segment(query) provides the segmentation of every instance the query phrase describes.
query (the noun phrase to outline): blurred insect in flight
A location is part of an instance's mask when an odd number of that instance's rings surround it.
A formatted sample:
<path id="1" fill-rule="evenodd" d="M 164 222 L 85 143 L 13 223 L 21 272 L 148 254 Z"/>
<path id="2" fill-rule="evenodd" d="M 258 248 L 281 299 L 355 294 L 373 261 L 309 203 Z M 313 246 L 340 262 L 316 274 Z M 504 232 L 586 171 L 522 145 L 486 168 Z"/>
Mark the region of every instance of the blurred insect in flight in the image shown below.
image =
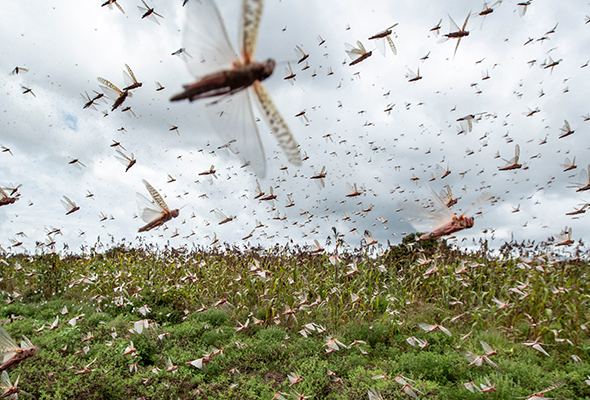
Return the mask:
<path id="1" fill-rule="evenodd" d="M 103 7 L 108 6 L 108 8 L 112 10 L 112 5 L 114 4 L 124 15 L 125 13 L 123 9 L 117 1 L 119 0 L 108 0 L 101 5 Z"/>
<path id="2" fill-rule="evenodd" d="M 28 69 L 21 67 L 16 66 L 13 70 L 12 70 L 10 74 L 13 75 L 18 75 L 20 73 L 24 73 L 28 72 Z"/>
<path id="3" fill-rule="evenodd" d="M 115 158 L 124 165 L 126 166 L 125 172 L 127 172 L 131 167 L 135 165 L 137 161 L 134 157 L 133 153 L 132 152 L 130 157 L 125 154 L 121 151 L 117 149 L 117 151 L 116 149 L 117 155 L 115 155 Z"/>
<path id="4" fill-rule="evenodd" d="M 12 197 L 6 194 L 6 193 L 0 186 L 0 206 L 8 205 L 11 204 L 15 203 L 18 199 L 18 197 Z"/>
<path id="5" fill-rule="evenodd" d="M 3 371 L 8 368 L 19 363 L 28 357 L 33 356 L 36 352 L 36 348 L 27 337 L 23 336 L 20 347 L 16 344 L 4 328 L 0 327 L 0 344 L 1 356 L 0 360 L 2 364 L 0 366 L 0 371 Z"/>
<path id="6" fill-rule="evenodd" d="M 385 43 L 389 44 L 390 49 L 394 55 L 397 55 L 397 51 L 392 39 L 391 40 L 392 29 L 398 25 L 396 22 L 395 24 L 376 34 L 368 38 L 368 40 L 375 40 L 375 43 L 382 56 L 386 57 L 386 48 Z"/>
<path id="7" fill-rule="evenodd" d="M 420 236 L 419 240 L 425 240 L 439 237 L 451 234 L 464 229 L 472 228 L 474 224 L 474 217 L 466 217 L 466 214 L 474 207 L 492 198 L 489 193 L 484 193 L 461 215 L 457 216 L 437 194 L 431 188 L 432 194 L 433 208 L 434 212 L 429 212 L 416 205 L 410 204 L 404 206 L 408 216 L 407 221 L 419 231 L 430 230 L 430 232 Z"/>
<path id="8" fill-rule="evenodd" d="M 520 149 L 518 144 L 516 145 L 515 146 L 515 157 L 510 160 L 507 160 L 503 159 L 507 164 L 503 167 L 502 167 L 497 168 L 501 171 L 505 171 L 509 170 L 520 169 L 523 165 L 518 163 L 520 154 Z"/>
<path id="9" fill-rule="evenodd" d="M 109 81 L 103 78 L 99 77 L 96 79 L 103 85 L 99 85 L 100 87 L 105 93 L 108 97 L 115 101 L 111 109 L 113 111 L 123 104 L 127 97 L 132 96 L 128 89 L 123 91 Z"/>
<path id="10" fill-rule="evenodd" d="M 358 48 L 356 48 L 349 43 L 345 43 L 346 52 L 348 56 L 353 60 L 348 66 L 353 66 L 368 58 L 372 55 L 372 51 L 367 51 L 364 46 L 360 41 L 357 41 Z"/>
<path id="11" fill-rule="evenodd" d="M 326 176 L 326 168 L 324 165 L 321 171 L 322 172 L 317 173 L 309 179 L 314 179 L 320 189 L 325 187 L 325 179 L 324 179 Z"/>
<path id="12" fill-rule="evenodd" d="M 263 0 L 243 0 L 240 35 L 239 39 L 241 58 L 238 58 L 233 50 L 219 12 L 213 0 L 190 1 L 187 5 L 187 20 L 184 31 L 184 46 L 193 54 L 197 54 L 204 62 L 189 60 L 188 67 L 190 72 L 198 78 L 197 82 L 184 86 L 184 91 L 172 97 L 171 102 L 186 99 L 192 101 L 204 98 L 218 97 L 204 109 L 214 129 L 224 142 L 236 141 L 235 146 L 250 164 L 258 175 L 264 177 L 266 170 L 266 163 L 262 144 L 252 111 L 248 88 L 251 88 L 255 98 L 263 115 L 290 162 L 297 166 L 301 166 L 301 156 L 298 144 L 275 106 L 262 82 L 273 74 L 276 63 L 271 59 L 264 62 L 254 62 L 253 58 L 256 46 L 258 31 L 262 14 Z"/>
<path id="13" fill-rule="evenodd" d="M 468 14 L 463 25 L 461 29 L 457 25 L 450 15 L 449 16 L 452 31 L 449 33 L 442 36 L 446 37 L 440 41 L 445 41 L 451 38 L 459 39 L 458 40 L 455 48 L 454 55 L 456 55 L 457 50 L 462 38 L 469 35 L 469 31 L 465 31 L 470 15 Z"/>
<path id="14" fill-rule="evenodd" d="M 572 227 L 568 228 L 567 225 L 564 230 L 560 232 L 560 233 L 556 238 L 556 242 L 554 246 L 568 246 L 574 243 L 574 240 L 571 239 L 572 235 Z"/>
<path id="15" fill-rule="evenodd" d="M 140 6 L 137 6 L 139 10 L 143 13 L 142 18 L 143 19 L 147 18 L 160 25 L 160 24 L 156 17 L 164 18 L 163 16 L 155 12 L 154 8 L 150 8 L 146 3 L 144 0 L 141 0 L 145 8 Z"/>
<path id="16" fill-rule="evenodd" d="M 74 203 L 74 202 L 64 195 L 63 198 L 65 199 L 61 200 L 60 200 L 67 212 L 66 215 L 69 215 L 79 210 L 81 208 Z"/>
<path id="17" fill-rule="evenodd" d="M 17 400 L 19 393 L 28 397 L 34 398 L 32 395 L 22 390 L 18 385 L 20 378 L 20 374 L 17 378 L 13 386 L 8 374 L 6 371 L 2 371 L 2 374 L 0 378 L 0 388 L 2 391 L 0 398 L 6 398 L 10 400 Z"/>
<path id="18" fill-rule="evenodd" d="M 145 232 L 163 225 L 164 224 L 173 218 L 179 217 L 179 209 L 170 210 L 159 193 L 145 180 L 142 180 L 144 184 L 154 201 L 152 202 L 137 192 L 137 199 L 139 208 L 141 212 L 141 217 L 147 224 L 139 229 L 138 232 Z"/>
<path id="19" fill-rule="evenodd" d="M 572 183 L 573 186 L 568 186 L 568 188 L 572 188 L 576 187 L 579 188 L 575 191 L 577 192 L 586 191 L 586 190 L 590 190 L 590 178 L 588 172 L 589 171 L 590 171 L 590 166 L 589 164 L 588 169 L 588 170 L 584 169 L 581 170 L 579 177 L 579 181 L 576 183 Z"/>

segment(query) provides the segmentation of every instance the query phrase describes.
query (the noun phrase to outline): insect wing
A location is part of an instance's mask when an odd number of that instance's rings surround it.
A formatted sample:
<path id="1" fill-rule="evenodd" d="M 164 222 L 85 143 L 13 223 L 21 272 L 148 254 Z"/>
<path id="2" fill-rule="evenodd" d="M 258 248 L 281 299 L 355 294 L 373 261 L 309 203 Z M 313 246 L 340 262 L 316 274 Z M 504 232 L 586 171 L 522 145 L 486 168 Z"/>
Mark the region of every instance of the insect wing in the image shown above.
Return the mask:
<path id="1" fill-rule="evenodd" d="M 123 92 L 117 87 L 113 84 L 104 78 L 98 77 L 97 80 L 104 85 L 99 85 L 100 87 L 107 96 L 113 100 L 117 100 Z"/>
<path id="2" fill-rule="evenodd" d="M 150 201 L 144 196 L 138 193 L 137 194 L 137 202 L 138 208 L 140 212 L 142 220 L 147 223 L 149 223 L 158 218 L 160 218 L 165 211 L 161 209 L 158 205 Z"/>
<path id="3" fill-rule="evenodd" d="M 296 166 L 301 166 L 302 162 L 299 146 L 290 130 L 272 101 L 268 92 L 262 83 L 256 80 L 252 86 L 253 90 L 256 95 L 255 98 L 260 109 L 265 119 L 271 128 L 275 137 L 278 141 L 281 148 L 286 155 L 289 162 Z"/>
<path id="4" fill-rule="evenodd" d="M 384 39 L 386 39 L 388 44 L 389 44 L 391 50 L 394 55 L 397 55 L 397 50 L 395 45 L 393 41 L 389 35 Z"/>
<path id="5" fill-rule="evenodd" d="M 241 19 L 239 41 L 243 60 L 245 63 L 249 63 L 253 62 L 253 58 L 256 48 L 258 31 L 262 14 L 263 4 L 263 0 L 243 0 L 242 18 Z"/>
<path id="6" fill-rule="evenodd" d="M 234 141 L 236 142 L 232 145 L 237 152 L 248 161 L 256 174 L 263 178 L 265 175 L 265 157 L 257 126 L 254 117 L 249 92 L 245 90 L 236 93 L 217 102 L 209 104 L 204 108 L 206 115 L 214 130 L 224 143 Z"/>
<path id="7" fill-rule="evenodd" d="M 2 188 L 0 186 L 0 198 L 8 198 L 8 196 Z"/>
<path id="8" fill-rule="evenodd" d="M 480 342 L 483 348 L 486 353 L 486 354 L 493 353 L 494 351 L 489 344 L 487 344 L 484 340 L 480 341 Z"/>
<path id="9" fill-rule="evenodd" d="M 183 37 L 184 48 L 192 54 L 198 56 L 187 61 L 187 66 L 192 75 L 198 78 L 204 75 L 223 69 L 228 69 L 232 68 L 232 64 L 241 62 L 232 47 L 220 14 L 213 0 L 201 0 L 199 1 L 190 1 L 187 5 L 186 19 Z"/>
<path id="10" fill-rule="evenodd" d="M 493 197 L 490 193 L 484 192 L 475 200 L 473 204 L 460 216 L 465 216 L 469 211 L 480 204 L 481 204 L 489 200 Z"/>
<path id="11" fill-rule="evenodd" d="M 143 182 L 147 189 L 150 194 L 156 203 L 162 210 L 166 211 L 170 211 L 168 207 L 161 196 L 147 181 L 143 180 Z"/>
<path id="12" fill-rule="evenodd" d="M 227 216 L 221 211 L 217 209 L 215 209 L 213 210 L 215 214 L 219 220 L 221 222 L 227 219 Z"/>
<path id="13" fill-rule="evenodd" d="M 13 353 L 18 350 L 18 345 L 14 342 L 10 336 L 6 331 L 4 328 L 0 327 L 0 354 L 5 353 Z M 11 354 L 8 358 L 12 358 Z M 6 355 L 5 358 L 6 360 Z"/>
<path id="14" fill-rule="evenodd" d="M 383 400 L 383 398 L 379 392 L 376 388 L 370 388 L 368 392 L 369 400 Z"/>
<path id="15" fill-rule="evenodd" d="M 361 52 L 361 54 L 365 54 L 367 52 L 363 44 L 361 43 L 363 42 L 357 41 L 357 43 L 358 47 Z"/>
<path id="16" fill-rule="evenodd" d="M 123 14 L 125 14 L 125 13 L 122 7 L 115 1 L 114 3 Z M 108 6 L 111 7 L 111 5 Z"/>
<path id="17" fill-rule="evenodd" d="M 468 21 L 470 17 L 471 13 L 470 12 L 467 16 L 463 26 L 461 29 L 461 31 L 465 31 Z"/>
<path id="18" fill-rule="evenodd" d="M 415 79 L 417 76 L 417 74 L 412 71 L 412 70 L 408 68 L 408 72 L 406 74 L 406 78 L 410 80 Z"/>
<path id="19" fill-rule="evenodd" d="M 118 150 L 115 151 L 118 153 L 115 157 L 118 161 L 122 163 L 123 165 L 128 166 L 131 160 L 129 157 L 122 152 Z"/>
<path id="20" fill-rule="evenodd" d="M 27 337 L 23 335 L 23 339 L 21 342 L 21 349 L 25 350 L 28 349 L 35 347 Z"/>
<path id="21" fill-rule="evenodd" d="M 482 365 L 482 361 L 481 358 L 469 351 L 465 351 L 460 354 L 462 354 L 464 358 L 466 358 L 469 363 L 477 366 L 481 366 Z"/>
<path id="22" fill-rule="evenodd" d="M 125 65 L 127 71 L 123 71 L 124 80 L 126 85 L 126 86 L 130 86 L 134 84 L 137 84 L 138 82 L 133 72 L 130 67 L 126 64 Z"/>
<path id="23" fill-rule="evenodd" d="M 430 188 L 432 195 L 432 199 L 434 207 L 434 211 L 431 218 L 433 222 L 432 230 L 435 230 L 439 228 L 452 221 L 452 220 L 455 215 L 446 205 L 446 203 Z"/>
<path id="24" fill-rule="evenodd" d="M 520 148 L 518 144 L 515 147 L 515 154 L 514 163 L 518 163 L 518 161 L 520 154 Z"/>
<path id="25" fill-rule="evenodd" d="M 386 55 L 386 39 L 384 38 L 380 38 L 374 41 L 377 48 L 384 58 Z"/>
<path id="26" fill-rule="evenodd" d="M 360 57 L 360 56 L 364 54 L 362 50 L 358 48 L 356 48 L 350 44 L 349 43 L 345 43 L 345 51 L 348 55 L 353 61 Z"/>
<path id="27" fill-rule="evenodd" d="M 300 59 L 304 57 L 306 57 L 307 54 L 302 50 L 300 46 L 296 45 L 295 51 L 296 57 L 298 57 Z"/>
<path id="28" fill-rule="evenodd" d="M 400 390 L 402 390 L 407 394 L 413 398 L 416 399 L 418 398 L 418 396 L 415 392 L 411 386 L 407 385 L 406 385 Z"/>
<path id="29" fill-rule="evenodd" d="M 397 383 L 403 385 L 409 385 L 409 383 L 405 380 L 408 379 L 409 381 L 409 378 L 406 378 L 400 375 L 400 376 L 395 377 L 394 380 Z"/>
<path id="30" fill-rule="evenodd" d="M 60 200 L 61 203 L 68 212 L 72 210 L 72 209 L 76 207 L 74 203 L 68 198 L 65 195 L 63 196 L 65 200 L 61 199 Z"/>
<path id="31" fill-rule="evenodd" d="M 435 328 L 435 325 L 432 325 L 424 323 L 418 323 L 419 326 L 425 331 L 430 331 Z"/>
<path id="32" fill-rule="evenodd" d="M 450 15 L 448 15 L 450 22 L 450 27 L 451 25 L 450 31 L 451 33 L 455 33 L 460 31 L 459 27 L 458 26 L 455 22 Z"/>
<path id="33" fill-rule="evenodd" d="M 0 380 L 2 388 L 3 390 L 4 388 L 7 392 L 11 387 L 12 389 L 12 385 L 9 377 L 7 372 L 3 370 Z"/>

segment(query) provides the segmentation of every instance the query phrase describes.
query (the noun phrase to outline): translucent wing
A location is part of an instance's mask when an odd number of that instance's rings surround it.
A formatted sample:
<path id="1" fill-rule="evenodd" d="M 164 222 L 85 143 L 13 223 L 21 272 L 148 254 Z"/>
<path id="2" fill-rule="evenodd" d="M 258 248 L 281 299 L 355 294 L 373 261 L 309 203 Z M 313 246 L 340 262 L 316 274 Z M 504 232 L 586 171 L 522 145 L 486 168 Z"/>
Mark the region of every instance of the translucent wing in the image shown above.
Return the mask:
<path id="1" fill-rule="evenodd" d="M 23 339 L 21 342 L 21 349 L 29 349 L 34 347 L 34 346 L 31 342 L 27 337 L 23 335 Z"/>
<path id="2" fill-rule="evenodd" d="M 131 160 L 129 157 L 122 152 L 117 149 L 116 152 L 119 154 L 115 155 L 115 158 L 124 165 L 127 166 Z"/>
<path id="3" fill-rule="evenodd" d="M 233 63 L 238 63 L 239 59 L 232 47 L 219 12 L 213 0 L 202 0 L 198 1 L 190 1 L 187 5 L 187 12 L 183 40 L 184 48 L 196 57 L 188 60 L 187 65 L 189 70 L 193 76 L 198 77 L 223 69 L 231 69 Z"/>
<path id="4" fill-rule="evenodd" d="M 485 192 L 481 194 L 475 201 L 462 215 L 463 216 L 465 216 L 470 210 L 486 201 L 491 199 L 493 196 L 489 193 Z"/>
<path id="5" fill-rule="evenodd" d="M 387 36 L 386 39 L 394 55 L 397 55 L 397 50 L 393 41 L 390 36 Z"/>
<path id="6" fill-rule="evenodd" d="M 352 45 L 348 43 L 345 43 L 345 51 L 350 58 L 354 61 L 355 60 L 360 56 L 364 54 L 364 53 L 360 48 L 356 48 Z"/>
<path id="7" fill-rule="evenodd" d="M 358 47 L 362 54 L 366 53 L 367 52 L 363 44 L 359 41 L 357 41 L 357 43 Z"/>
<path id="8" fill-rule="evenodd" d="M 257 126 L 253 115 L 249 92 L 247 90 L 243 90 L 214 103 L 208 104 L 205 108 L 205 114 L 216 132 L 221 138 L 224 143 L 235 141 L 232 145 L 249 163 L 257 175 L 261 177 L 265 177 L 265 157 Z"/>
<path id="9" fill-rule="evenodd" d="M 515 159 L 514 163 L 518 163 L 518 161 L 520 154 L 520 148 L 518 144 L 515 147 Z"/>
<path id="10" fill-rule="evenodd" d="M 287 125 L 276 108 L 263 84 L 256 80 L 252 86 L 251 86 L 256 95 L 255 97 L 260 108 L 267 122 L 270 126 L 281 148 L 285 153 L 289 162 L 294 165 L 301 166 L 301 156 L 299 146 Z"/>
<path id="11" fill-rule="evenodd" d="M 412 71 L 412 70 L 408 68 L 408 71 L 405 76 L 406 76 L 406 78 L 411 80 L 417 77 L 417 74 Z"/>
<path id="12" fill-rule="evenodd" d="M 425 331 L 429 331 L 435 328 L 437 326 L 433 325 L 424 323 L 418 323 L 419 326 Z"/>
<path id="13" fill-rule="evenodd" d="M 117 100 L 122 93 L 122 91 L 117 87 L 109 81 L 103 78 L 99 77 L 98 76 L 97 80 L 104 85 L 100 85 L 101 89 L 104 91 L 107 96 L 113 100 Z"/>
<path id="14" fill-rule="evenodd" d="M 7 390 L 13 387 L 9 377 L 7 372 L 5 371 L 3 371 L 0 380 L 1 384 L 3 388 L 3 389 Z"/>
<path id="15" fill-rule="evenodd" d="M 227 217 L 222 211 L 218 209 L 215 209 L 213 210 L 220 222 L 226 220 L 227 218 Z"/>
<path id="16" fill-rule="evenodd" d="M 370 388 L 368 392 L 369 400 L 383 400 L 383 398 L 379 392 L 376 388 Z"/>
<path id="17" fill-rule="evenodd" d="M 158 206 L 162 208 L 162 210 L 169 211 L 170 211 L 167 205 L 164 201 L 163 199 L 157 191 L 145 180 L 143 180 L 143 182 L 147 189 L 150 194 Z"/>
<path id="18" fill-rule="evenodd" d="M 60 201 L 64 207 L 68 212 L 77 206 L 68 198 L 64 195 L 63 198 L 64 196 L 65 202 L 64 200 L 60 200 Z"/>
<path id="19" fill-rule="evenodd" d="M 465 31 L 468 21 L 470 17 L 471 13 L 469 13 L 466 18 L 463 27 L 462 25 L 461 31 Z"/>
<path id="20" fill-rule="evenodd" d="M 465 357 L 470 363 L 474 363 L 477 360 L 478 356 L 469 351 L 464 351 L 460 353 L 463 355 L 464 359 Z M 481 366 L 481 362 L 480 364 L 477 366 Z"/>
<path id="21" fill-rule="evenodd" d="M 126 64 L 125 65 L 127 71 L 124 71 L 124 80 L 126 81 L 126 85 L 129 86 L 135 83 L 139 83 L 138 82 L 133 72 L 130 67 Z"/>
<path id="22" fill-rule="evenodd" d="M 450 15 L 447 16 L 449 16 L 451 28 L 450 29 L 451 33 L 460 31 L 459 27 L 458 26 L 455 22 Z"/>
<path id="23" fill-rule="evenodd" d="M 494 351 L 489 344 L 488 345 L 484 340 L 480 341 L 480 342 L 484 350 L 487 354 L 494 352 Z"/>
<path id="24" fill-rule="evenodd" d="M 375 41 L 376 46 L 380 53 L 385 57 L 386 55 L 386 39 L 384 38 L 380 38 Z"/>
<path id="25" fill-rule="evenodd" d="M 2 188 L 0 186 L 0 198 L 7 198 L 8 196 Z"/>
<path id="26" fill-rule="evenodd" d="M 256 48 L 258 31 L 263 7 L 263 0 L 243 0 L 242 19 L 241 18 L 239 41 L 241 49 L 242 57 L 244 63 L 249 63 L 253 62 L 253 58 Z"/>
<path id="27" fill-rule="evenodd" d="M 434 211 L 432 219 L 434 223 L 433 224 L 433 231 L 441 227 L 452 220 L 455 215 L 446 205 L 446 203 L 430 188 L 432 195 L 432 199 L 434 207 Z"/>
<path id="28" fill-rule="evenodd" d="M 584 185 L 590 184 L 590 181 L 588 173 L 590 170 L 590 164 L 588 167 L 588 170 L 582 169 L 579 176 L 579 182 Z"/>
<path id="29" fill-rule="evenodd" d="M 4 328 L 0 327 L 0 353 L 11 352 L 18 348 L 18 345 L 14 342 L 10 336 L 6 331 Z"/>

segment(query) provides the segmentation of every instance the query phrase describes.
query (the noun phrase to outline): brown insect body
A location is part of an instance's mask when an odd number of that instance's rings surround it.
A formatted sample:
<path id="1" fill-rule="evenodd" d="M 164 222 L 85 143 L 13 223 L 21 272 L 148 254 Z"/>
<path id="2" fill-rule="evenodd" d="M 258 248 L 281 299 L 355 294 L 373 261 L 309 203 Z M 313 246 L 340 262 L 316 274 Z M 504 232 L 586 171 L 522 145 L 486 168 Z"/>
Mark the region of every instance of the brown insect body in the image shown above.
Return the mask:
<path id="1" fill-rule="evenodd" d="M 8 205 L 11 204 L 15 203 L 18 199 L 17 197 L 11 197 L 7 196 L 3 191 L 0 194 L 3 197 L 0 197 L 0 206 Z"/>
<path id="2" fill-rule="evenodd" d="M 179 209 L 170 210 L 160 195 L 147 181 L 143 180 L 143 182 L 151 196 L 154 200 L 157 208 L 157 210 L 153 209 L 149 204 L 143 211 L 142 217 L 146 222 L 149 221 L 146 225 L 140 228 L 137 232 L 145 232 L 163 225 L 170 220 L 179 216 Z M 151 203 L 146 198 L 139 194 L 138 195 L 138 200 L 143 200 L 144 204 Z M 149 218 L 154 218 L 148 215 L 151 214 L 160 215 L 150 221 Z M 146 212 L 148 213 L 146 217 Z"/>
<path id="3" fill-rule="evenodd" d="M 190 101 L 222 95 L 230 95 L 246 89 L 257 81 L 262 81 L 272 75 L 276 64 L 274 60 L 270 59 L 265 62 L 255 62 L 235 65 L 233 69 L 220 71 L 206 75 L 195 83 L 184 86 L 185 91 L 174 96 L 169 100 L 176 101 L 187 99 Z"/>
<path id="4" fill-rule="evenodd" d="M 18 364 L 25 359 L 29 357 L 34 355 L 36 351 L 36 347 L 32 347 L 27 349 L 20 349 L 16 350 L 16 354 L 2 365 L 0 365 L 0 371 L 6 370 L 11 367 Z"/>
<path id="5" fill-rule="evenodd" d="M 124 88 L 123 89 L 124 92 L 127 91 L 141 87 L 143 83 L 139 82 L 136 82 L 131 85 Z"/>
<path id="6" fill-rule="evenodd" d="M 179 209 L 177 209 L 166 212 L 165 211 L 161 217 L 157 219 L 152 221 L 138 230 L 138 232 L 145 232 L 160 226 L 174 218 L 178 217 L 179 213 Z"/>
<path id="7" fill-rule="evenodd" d="M 464 229 L 468 229 L 473 227 L 474 221 L 473 217 L 465 217 L 461 216 L 457 217 L 455 216 L 451 222 L 436 230 L 432 232 L 422 235 L 419 239 L 420 241 L 439 237 L 452 234 L 453 233 Z"/>
<path id="8" fill-rule="evenodd" d="M 372 55 L 372 51 L 369 51 L 350 63 L 349 66 L 353 66 L 368 58 Z"/>
<path id="9" fill-rule="evenodd" d="M 516 169 L 520 169 L 522 166 L 522 164 L 513 164 L 503 167 L 499 167 L 499 170 L 502 171 L 512 170 Z"/>
<path id="10" fill-rule="evenodd" d="M 66 213 L 66 215 L 69 215 L 81 209 L 80 208 L 79 206 L 76 206 Z"/>
<path id="11" fill-rule="evenodd" d="M 118 108 L 120 106 L 121 106 L 128 96 L 129 95 L 129 91 L 127 90 L 123 91 L 122 91 L 120 95 L 115 101 L 115 102 L 112 107 L 111 112 Z"/>
<path id="12" fill-rule="evenodd" d="M 452 32 L 448 34 L 444 34 L 445 37 L 450 38 L 461 38 L 469 35 L 469 31 L 458 31 L 456 32 Z"/>
<path id="13" fill-rule="evenodd" d="M 373 37 L 368 38 L 368 40 L 372 40 L 388 37 L 393 31 L 390 29 L 384 31 L 372 36 Z"/>
<path id="14" fill-rule="evenodd" d="M 132 166 L 136 164 L 137 160 L 133 159 L 134 160 L 131 160 L 126 168 L 125 172 L 127 172 Z"/>

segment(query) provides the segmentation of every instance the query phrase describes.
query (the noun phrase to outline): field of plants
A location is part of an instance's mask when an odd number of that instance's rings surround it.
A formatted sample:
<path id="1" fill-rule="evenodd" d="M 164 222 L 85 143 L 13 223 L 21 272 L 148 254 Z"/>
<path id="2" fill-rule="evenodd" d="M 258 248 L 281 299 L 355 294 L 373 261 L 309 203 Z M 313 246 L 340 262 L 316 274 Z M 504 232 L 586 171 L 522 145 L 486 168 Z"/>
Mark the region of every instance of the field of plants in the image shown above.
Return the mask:
<path id="1" fill-rule="evenodd" d="M 12 382 L 37 399 L 515 399 L 590 399 L 589 281 L 587 260 L 553 256 L 551 248 L 539 249 L 513 243 L 492 256 L 483 245 L 480 250 L 462 251 L 437 240 L 413 243 L 410 236 L 402 244 L 377 251 L 334 254 L 312 254 L 309 249 L 299 247 L 241 250 L 228 246 L 216 249 L 131 248 L 120 244 L 108 248 L 88 248 L 84 255 L 4 255 L 0 260 L 0 332 L 0 361 L 9 364 L 16 351 L 6 343 L 20 343 L 24 335 L 35 347 L 34 354 L 5 369 Z"/>

